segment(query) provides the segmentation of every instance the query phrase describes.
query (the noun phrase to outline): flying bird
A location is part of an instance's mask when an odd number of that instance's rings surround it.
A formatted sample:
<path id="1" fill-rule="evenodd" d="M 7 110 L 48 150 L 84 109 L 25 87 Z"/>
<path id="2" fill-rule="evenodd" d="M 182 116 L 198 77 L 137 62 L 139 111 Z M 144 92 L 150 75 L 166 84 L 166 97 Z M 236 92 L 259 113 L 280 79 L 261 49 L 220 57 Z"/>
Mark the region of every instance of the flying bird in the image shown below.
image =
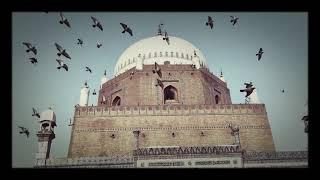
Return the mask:
<path id="1" fill-rule="evenodd" d="M 93 93 L 93 95 L 96 95 L 96 92 L 94 88 Z"/>
<path id="2" fill-rule="evenodd" d="M 245 86 L 246 84 L 246 88 L 252 87 L 253 86 L 252 82 L 248 83 L 244 83 Z"/>
<path id="3" fill-rule="evenodd" d="M 254 87 L 248 87 L 248 88 L 240 90 L 240 92 L 246 92 L 246 96 L 244 97 L 247 97 L 252 93 L 254 89 L 257 89 Z"/>
<path id="4" fill-rule="evenodd" d="M 32 108 L 33 112 L 32 116 L 38 116 L 36 117 L 40 118 L 40 115 L 35 108 Z"/>
<path id="5" fill-rule="evenodd" d="M 37 59 L 34 57 L 30 58 L 29 58 L 31 63 L 34 64 L 38 63 Z"/>
<path id="6" fill-rule="evenodd" d="M 163 40 L 167 40 L 166 41 L 169 46 L 169 37 L 167 32 L 165 30 L 165 38 L 164 36 Z"/>
<path id="7" fill-rule="evenodd" d="M 83 44 L 83 40 L 79 38 L 78 39 L 77 45 L 78 44 L 82 46 Z"/>
<path id="8" fill-rule="evenodd" d="M 157 84 L 154 86 L 160 86 L 162 89 L 164 86 L 164 85 L 162 81 L 158 79 L 157 80 Z"/>
<path id="9" fill-rule="evenodd" d="M 62 60 L 58 59 L 55 60 L 57 61 L 58 65 L 57 69 L 59 69 L 63 68 L 67 71 L 68 71 L 68 67 L 65 63 L 64 64 Z"/>
<path id="10" fill-rule="evenodd" d="M 97 48 L 100 48 L 102 45 L 102 43 L 98 42 L 97 43 Z"/>
<path id="11" fill-rule="evenodd" d="M 26 52 L 30 52 L 31 50 L 36 56 L 37 52 L 37 49 L 35 48 L 36 47 L 31 44 L 32 43 L 25 42 L 21 43 L 26 46 L 28 49 L 27 48 Z"/>
<path id="12" fill-rule="evenodd" d="M 154 70 L 153 71 L 152 69 L 153 73 L 157 73 L 158 74 L 160 78 L 162 78 L 162 74 L 160 66 L 155 62 Z"/>
<path id="13" fill-rule="evenodd" d="M 126 24 L 122 23 L 120 23 L 124 30 L 123 29 L 122 33 L 128 32 L 131 36 L 133 36 L 132 31 Z"/>
<path id="14" fill-rule="evenodd" d="M 95 17 L 91 16 L 91 20 L 92 19 L 94 24 L 92 26 L 93 28 L 98 27 L 102 32 L 103 30 L 103 28 L 101 24 Z"/>
<path id="15" fill-rule="evenodd" d="M 22 134 L 26 134 L 27 137 L 29 137 L 29 133 L 30 134 L 28 129 L 24 127 L 19 126 L 17 126 L 21 129 L 19 133 Z"/>
<path id="16" fill-rule="evenodd" d="M 55 45 L 57 49 L 59 52 L 56 54 L 60 57 L 62 55 L 71 60 L 71 58 L 68 53 L 67 53 L 65 49 L 61 48 L 63 47 L 58 44 L 56 42 Z"/>
<path id="17" fill-rule="evenodd" d="M 59 22 L 60 24 L 64 24 L 70 28 L 71 28 L 70 24 L 68 20 L 69 19 L 66 19 L 63 15 L 61 11 L 60 14 L 61 20 Z"/>
<path id="18" fill-rule="evenodd" d="M 264 53 L 262 48 L 260 48 L 258 53 L 255 55 L 258 56 L 258 62 L 261 58 L 263 53 Z"/>
<path id="19" fill-rule="evenodd" d="M 70 119 L 68 127 L 69 126 L 73 126 L 74 124 L 75 123 L 71 123 L 71 117 Z"/>
<path id="20" fill-rule="evenodd" d="M 234 24 L 232 25 L 234 26 L 236 24 L 239 19 L 240 18 L 235 18 L 234 16 L 230 16 L 232 19 L 229 21 Z"/>
<path id="21" fill-rule="evenodd" d="M 283 89 L 281 89 L 281 92 L 284 93 L 286 91 Z"/>
<path id="22" fill-rule="evenodd" d="M 210 25 L 211 29 L 213 28 L 213 22 L 215 21 L 213 21 L 211 16 L 208 16 L 208 21 L 206 22 L 206 26 Z"/>
<path id="23" fill-rule="evenodd" d="M 85 67 L 87 72 L 88 70 L 91 74 L 92 72 L 92 70 L 88 67 L 87 66 Z"/>

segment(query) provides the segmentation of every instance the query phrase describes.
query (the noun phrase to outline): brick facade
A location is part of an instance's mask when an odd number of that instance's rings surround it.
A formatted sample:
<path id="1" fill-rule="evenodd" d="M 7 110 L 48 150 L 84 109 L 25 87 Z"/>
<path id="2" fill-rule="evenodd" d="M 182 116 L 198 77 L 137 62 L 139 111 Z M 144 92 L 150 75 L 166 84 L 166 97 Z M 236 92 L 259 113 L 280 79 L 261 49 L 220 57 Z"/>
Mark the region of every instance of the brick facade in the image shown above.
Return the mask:
<path id="1" fill-rule="evenodd" d="M 72 158 L 86 156 L 105 156 L 132 155 L 135 141 L 133 130 L 140 129 L 139 142 L 139 147 L 143 148 L 157 146 L 200 146 L 227 145 L 235 143 L 228 124 L 231 123 L 239 126 L 241 148 L 244 148 L 247 152 L 254 151 L 275 151 L 272 135 L 264 104 L 254 105 L 234 104 L 232 105 L 200 105 L 145 106 L 105 107 L 80 107 L 75 110 L 75 118 L 69 150 L 68 157 Z"/>

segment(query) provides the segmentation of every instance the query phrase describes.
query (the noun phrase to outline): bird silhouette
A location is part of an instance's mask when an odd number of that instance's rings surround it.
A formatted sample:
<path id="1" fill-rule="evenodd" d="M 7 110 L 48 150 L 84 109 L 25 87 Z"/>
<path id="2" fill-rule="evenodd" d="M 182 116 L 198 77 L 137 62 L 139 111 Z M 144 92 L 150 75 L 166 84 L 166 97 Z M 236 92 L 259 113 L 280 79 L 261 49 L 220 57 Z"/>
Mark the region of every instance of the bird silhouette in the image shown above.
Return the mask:
<path id="1" fill-rule="evenodd" d="M 59 23 L 61 24 L 65 24 L 67 27 L 71 28 L 70 24 L 68 20 L 68 19 L 65 18 L 62 12 L 60 12 L 61 21 L 60 19 Z"/>
<path id="2" fill-rule="evenodd" d="M 26 135 L 28 139 L 30 133 L 28 129 L 24 127 L 20 126 L 17 126 L 21 129 L 19 133 L 22 134 L 26 134 Z"/>
<path id="3" fill-rule="evenodd" d="M 101 22 L 98 21 L 97 18 L 96 18 L 92 16 L 91 15 L 91 19 L 92 19 L 94 24 L 92 26 L 93 28 L 98 27 L 102 32 L 103 30 L 103 26 L 102 28 Z"/>
<path id="4" fill-rule="evenodd" d="M 66 52 L 66 49 L 63 49 L 62 46 L 57 43 L 55 43 L 55 45 L 57 49 L 59 52 L 56 54 L 60 57 L 62 55 L 71 60 L 71 59 L 70 55 Z"/>
<path id="5" fill-rule="evenodd" d="M 100 48 L 102 45 L 102 43 L 98 42 L 97 43 L 97 48 Z"/>
<path id="6" fill-rule="evenodd" d="M 157 73 L 158 74 L 160 78 L 162 78 L 162 74 L 160 66 L 155 62 L 154 70 L 153 71 L 152 69 L 153 73 Z"/>
<path id="7" fill-rule="evenodd" d="M 78 44 L 82 46 L 83 44 L 83 40 L 79 38 L 78 39 L 77 45 Z"/>
<path id="8" fill-rule="evenodd" d="M 252 93 L 254 89 L 257 89 L 254 87 L 248 87 L 248 88 L 240 90 L 240 92 L 246 92 L 246 96 L 244 97 L 247 97 Z"/>
<path id="9" fill-rule="evenodd" d="M 263 53 L 264 53 L 262 48 L 260 48 L 258 53 L 255 55 L 258 56 L 258 62 L 261 58 Z"/>
<path id="10" fill-rule="evenodd" d="M 87 66 L 85 67 L 87 72 L 88 70 L 91 74 L 92 72 L 92 70 L 88 67 Z"/>
<path id="11" fill-rule="evenodd" d="M 26 42 L 21 43 L 27 47 L 27 48 L 26 52 L 29 52 L 31 51 L 35 54 L 33 55 L 37 55 L 37 49 L 35 48 L 36 47 L 31 44 L 32 43 Z"/>
<path id="12" fill-rule="evenodd" d="M 229 21 L 234 24 L 232 25 L 234 26 L 236 24 L 239 19 L 240 18 L 235 18 L 234 16 L 230 16 L 232 19 Z"/>
<path id="13" fill-rule="evenodd" d="M 252 82 L 248 83 L 244 83 L 245 86 L 246 84 L 246 88 L 252 87 L 253 86 Z"/>
<path id="14" fill-rule="evenodd" d="M 57 69 L 59 69 L 63 68 L 67 71 L 68 71 L 68 67 L 65 63 L 64 64 L 62 60 L 58 59 L 55 60 L 57 61 L 58 65 Z"/>
<path id="15" fill-rule="evenodd" d="M 162 89 L 164 86 L 163 82 L 159 79 L 157 79 L 157 84 L 154 86 L 160 86 Z"/>
<path id="16" fill-rule="evenodd" d="M 30 58 L 29 58 L 31 63 L 33 64 L 37 64 L 38 62 L 36 58 L 34 57 Z"/>
<path id="17" fill-rule="evenodd" d="M 132 37 L 133 35 L 131 28 L 129 28 L 126 24 L 122 23 L 120 23 L 124 30 L 123 29 L 122 33 L 128 32 Z"/>
<path id="18" fill-rule="evenodd" d="M 32 108 L 33 112 L 32 116 L 38 116 L 36 117 L 40 118 L 40 115 L 35 108 Z"/>
<path id="19" fill-rule="evenodd" d="M 208 16 L 208 21 L 206 22 L 206 26 L 208 26 L 209 25 L 212 30 L 213 26 L 213 23 L 214 21 L 211 16 Z"/>
<path id="20" fill-rule="evenodd" d="M 167 40 L 166 41 L 169 46 L 169 37 L 167 32 L 165 30 L 165 38 L 164 36 L 163 40 Z"/>

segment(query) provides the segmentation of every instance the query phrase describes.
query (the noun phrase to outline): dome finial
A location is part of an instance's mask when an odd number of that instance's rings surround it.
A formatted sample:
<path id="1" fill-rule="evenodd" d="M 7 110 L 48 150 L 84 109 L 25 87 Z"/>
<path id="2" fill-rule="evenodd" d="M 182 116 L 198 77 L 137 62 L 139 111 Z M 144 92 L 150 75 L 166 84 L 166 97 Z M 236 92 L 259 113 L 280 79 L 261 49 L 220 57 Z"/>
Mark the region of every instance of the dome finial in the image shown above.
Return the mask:
<path id="1" fill-rule="evenodd" d="M 106 69 L 104 72 L 104 76 L 106 76 Z"/>

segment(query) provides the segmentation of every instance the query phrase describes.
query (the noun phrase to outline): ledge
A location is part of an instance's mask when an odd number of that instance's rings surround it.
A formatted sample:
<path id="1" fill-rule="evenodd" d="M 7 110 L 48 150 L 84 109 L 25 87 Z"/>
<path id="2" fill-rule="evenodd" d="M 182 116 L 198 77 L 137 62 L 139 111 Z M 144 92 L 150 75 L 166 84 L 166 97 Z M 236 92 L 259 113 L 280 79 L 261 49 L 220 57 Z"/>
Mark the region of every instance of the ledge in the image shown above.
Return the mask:
<path id="1" fill-rule="evenodd" d="M 165 115 L 199 115 L 204 114 L 202 115 L 209 114 L 214 115 L 235 114 L 233 115 L 240 114 L 266 114 L 265 104 L 242 104 L 220 105 L 180 105 L 172 104 L 170 105 L 158 105 L 140 106 L 136 105 L 130 106 L 120 106 L 108 107 L 98 106 L 76 107 L 75 110 L 75 117 L 90 116 L 132 116 L 136 115 L 137 116 L 154 115 L 158 116 Z"/>

